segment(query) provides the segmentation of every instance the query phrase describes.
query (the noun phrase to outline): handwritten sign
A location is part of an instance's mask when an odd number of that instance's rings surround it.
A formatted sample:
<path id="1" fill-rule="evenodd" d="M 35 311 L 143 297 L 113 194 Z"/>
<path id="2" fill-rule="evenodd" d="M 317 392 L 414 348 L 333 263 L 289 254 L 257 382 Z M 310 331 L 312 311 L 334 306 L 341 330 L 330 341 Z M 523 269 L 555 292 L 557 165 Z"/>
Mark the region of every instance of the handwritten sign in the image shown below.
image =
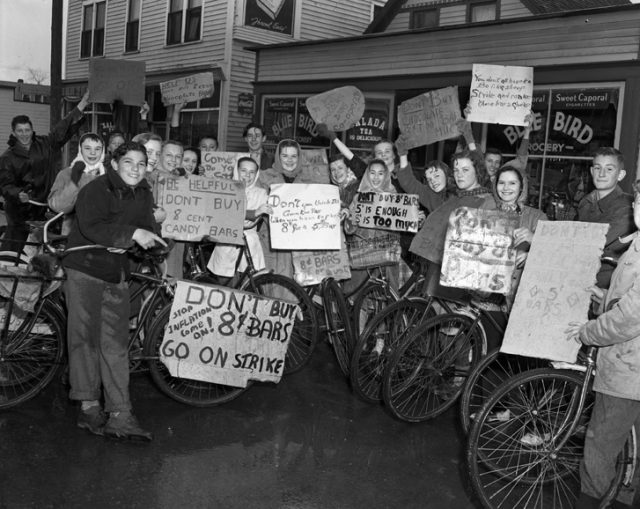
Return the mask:
<path id="1" fill-rule="evenodd" d="M 97 58 L 89 60 L 89 77 L 88 84 L 91 101 L 98 103 L 112 103 L 116 100 L 122 101 L 123 104 L 128 105 L 140 106 L 145 101 L 145 62 Z"/>
<path id="2" fill-rule="evenodd" d="M 214 80 L 213 73 L 209 72 L 205 72 L 160 83 L 160 88 L 162 97 L 162 101 L 165 106 L 187 102 L 191 102 L 210 97 L 214 94 Z"/>
<path id="3" fill-rule="evenodd" d="M 273 207 L 273 212 L 269 217 L 272 248 L 288 250 L 340 249 L 340 221 L 339 217 L 340 201 L 338 186 L 322 184 L 271 184 L 268 202 Z"/>
<path id="4" fill-rule="evenodd" d="M 317 124 L 321 123 L 325 123 L 330 130 L 339 131 L 343 131 L 350 128 L 361 118 L 365 108 L 365 99 L 363 93 L 355 87 L 351 86 L 345 86 L 312 96 L 306 99 L 306 105 L 310 115 Z"/>
<path id="5" fill-rule="evenodd" d="M 580 345 L 574 341 L 566 339 L 565 331 L 570 322 L 586 323 L 590 301 L 590 292 L 584 290 L 595 284 L 607 232 L 609 225 L 605 224 L 565 221 L 540 221 L 536 229 L 505 334 L 501 351 L 506 353 L 562 361 L 575 362 Z"/>
<path id="6" fill-rule="evenodd" d="M 452 86 L 425 93 L 403 102 L 398 108 L 398 124 L 401 131 L 409 143 L 408 148 L 412 148 L 459 136 L 459 132 L 456 123 L 461 117 L 457 86 Z"/>
<path id="7" fill-rule="evenodd" d="M 173 376 L 237 387 L 246 387 L 248 380 L 279 382 L 283 372 L 285 357 L 299 307 L 295 304 L 224 287 L 178 281 L 169 321 L 160 350 L 160 358 Z"/>
<path id="8" fill-rule="evenodd" d="M 292 254 L 294 269 L 294 278 L 301 286 L 308 286 L 318 284 L 324 279 L 330 277 L 338 280 L 351 279 L 351 274 L 348 253 L 343 241 L 343 247 L 339 250 L 305 251 L 294 251 Z"/>
<path id="9" fill-rule="evenodd" d="M 419 205 L 418 196 L 413 194 L 391 193 L 359 192 L 358 201 L 355 211 L 354 222 L 361 227 L 398 231 L 417 232 L 418 228 L 418 209 Z"/>
<path id="10" fill-rule="evenodd" d="M 513 246 L 513 230 L 518 227 L 519 220 L 500 211 L 461 207 L 451 212 L 445 243 L 444 254 L 441 272 L 440 283 L 446 286 L 510 295 L 516 252 Z"/>
<path id="11" fill-rule="evenodd" d="M 243 182 L 191 175 L 187 178 L 169 178 L 159 181 L 158 204 L 167 212 L 167 218 L 162 224 L 162 234 L 168 238 L 185 241 L 201 241 L 205 236 L 222 243 L 243 245 L 243 227 L 246 203 Z"/>
<path id="12" fill-rule="evenodd" d="M 530 113 L 533 94 L 533 67 L 474 64 L 473 68 L 469 104 L 471 111 L 467 117 L 469 121 L 521 126 L 525 124 L 525 116 Z"/>
<path id="13" fill-rule="evenodd" d="M 309 183 L 330 184 L 328 160 L 325 149 L 302 149 L 302 168 L 300 181 L 304 183 Z"/>
<path id="14" fill-rule="evenodd" d="M 204 169 L 204 176 L 212 178 L 232 179 L 239 159 L 243 157 L 250 157 L 250 153 L 248 153 L 213 151 L 203 151 L 201 154 L 202 165 Z"/>

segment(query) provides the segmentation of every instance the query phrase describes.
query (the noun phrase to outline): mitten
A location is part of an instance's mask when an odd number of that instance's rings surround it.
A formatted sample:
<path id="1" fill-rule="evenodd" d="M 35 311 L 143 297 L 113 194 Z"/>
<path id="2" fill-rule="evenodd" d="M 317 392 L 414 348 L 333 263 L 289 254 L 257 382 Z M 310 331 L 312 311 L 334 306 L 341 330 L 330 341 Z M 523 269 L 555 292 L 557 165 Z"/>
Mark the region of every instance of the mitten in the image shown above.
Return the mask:
<path id="1" fill-rule="evenodd" d="M 396 150 L 399 156 L 407 155 L 409 150 L 408 143 L 408 141 L 404 135 L 405 134 L 401 134 L 397 139 L 395 143 Z"/>
<path id="2" fill-rule="evenodd" d="M 335 132 L 329 130 L 326 124 L 324 123 L 319 123 L 321 124 L 317 124 L 316 128 L 319 135 L 325 138 L 327 138 L 331 140 L 335 139 L 337 137 Z"/>
<path id="3" fill-rule="evenodd" d="M 81 161 L 78 161 L 72 166 L 71 171 L 71 179 L 74 184 L 77 186 L 83 174 L 85 169 L 85 163 Z"/>

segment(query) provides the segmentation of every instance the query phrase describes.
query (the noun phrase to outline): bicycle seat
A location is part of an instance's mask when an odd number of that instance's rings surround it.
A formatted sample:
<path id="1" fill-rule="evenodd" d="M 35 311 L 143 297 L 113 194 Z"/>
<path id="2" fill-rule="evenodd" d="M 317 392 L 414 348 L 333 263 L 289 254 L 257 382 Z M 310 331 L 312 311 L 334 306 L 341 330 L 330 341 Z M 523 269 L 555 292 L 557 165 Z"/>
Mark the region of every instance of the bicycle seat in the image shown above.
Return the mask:
<path id="1" fill-rule="evenodd" d="M 132 255 L 138 258 L 149 259 L 155 261 L 163 261 L 175 245 L 175 241 L 168 239 L 163 239 L 167 243 L 167 247 L 161 244 L 157 244 L 153 247 L 146 250 L 137 245 L 133 248 L 131 250 Z"/>

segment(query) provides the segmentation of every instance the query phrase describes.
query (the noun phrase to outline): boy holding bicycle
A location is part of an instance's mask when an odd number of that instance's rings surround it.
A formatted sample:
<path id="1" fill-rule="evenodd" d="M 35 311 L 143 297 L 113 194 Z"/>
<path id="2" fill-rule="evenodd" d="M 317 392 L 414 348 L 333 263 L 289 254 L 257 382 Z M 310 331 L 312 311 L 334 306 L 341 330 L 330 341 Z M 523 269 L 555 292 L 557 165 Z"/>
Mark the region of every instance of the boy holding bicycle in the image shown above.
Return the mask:
<path id="1" fill-rule="evenodd" d="M 615 477 L 616 459 L 624 444 L 631 427 L 640 425 L 640 312 L 640 233 L 636 232 L 624 240 L 631 241 L 630 246 L 619 260 L 618 265 L 612 275 L 609 291 L 594 287 L 590 289 L 602 312 L 597 318 L 584 324 L 572 323 L 567 332 L 567 336 L 585 344 L 599 347 L 596 372 L 593 388 L 596 393 L 596 399 L 585 440 L 584 457 L 581 463 L 581 493 L 576 505 L 578 509 L 599 508 L 601 500 Z M 640 180 L 634 186 L 633 217 L 636 227 L 640 228 Z"/>
<path id="2" fill-rule="evenodd" d="M 105 174 L 96 178 L 80 190 L 75 207 L 76 213 L 63 263 L 66 270 L 65 294 L 68 310 L 67 336 L 69 356 L 70 399 L 82 401 L 77 426 L 95 434 L 134 439 L 152 440 L 151 433 L 141 428 L 131 411 L 129 392 L 129 365 L 127 348 L 128 338 L 129 292 L 128 288 L 129 262 L 126 251 L 136 244 L 147 250 L 157 243 L 167 245 L 154 231 L 153 196 L 145 177 L 147 162 L 146 149 L 138 143 L 130 142 L 117 147 Z M 100 404 L 103 392 L 108 419 Z"/>

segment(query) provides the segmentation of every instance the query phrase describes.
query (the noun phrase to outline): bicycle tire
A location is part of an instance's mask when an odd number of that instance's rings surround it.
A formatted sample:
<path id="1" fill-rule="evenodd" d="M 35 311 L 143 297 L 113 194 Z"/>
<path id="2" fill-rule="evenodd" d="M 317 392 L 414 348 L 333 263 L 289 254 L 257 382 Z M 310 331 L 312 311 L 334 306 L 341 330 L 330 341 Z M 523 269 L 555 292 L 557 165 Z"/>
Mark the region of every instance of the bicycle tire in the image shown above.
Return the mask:
<path id="1" fill-rule="evenodd" d="M 388 284 L 377 281 L 369 281 L 355 296 L 352 310 L 354 327 L 356 334 L 360 334 L 365 330 L 368 323 L 384 309 L 398 300 L 398 296 L 390 288 Z"/>
<path id="2" fill-rule="evenodd" d="M 48 385 L 55 376 L 59 369 L 64 365 L 65 349 L 65 318 L 59 314 L 57 307 L 45 299 L 38 303 L 33 313 L 29 313 L 15 331 L 9 331 L 4 349 L 4 354 L 0 359 L 0 408 L 4 409 L 12 407 L 24 402 L 34 397 Z"/>
<path id="3" fill-rule="evenodd" d="M 197 407 L 206 407 L 219 405 L 231 401 L 248 389 L 249 385 L 244 388 L 233 387 L 219 384 L 173 377 L 160 359 L 159 352 L 169 320 L 172 305 L 168 304 L 160 312 L 152 325 L 150 334 L 145 338 L 144 347 L 144 353 L 147 358 L 152 379 L 164 394 L 181 403 Z"/>
<path id="4" fill-rule="evenodd" d="M 355 334 L 352 327 L 352 322 L 350 318 L 345 297 L 339 285 L 332 277 L 324 282 L 322 290 L 322 298 L 324 305 L 324 312 L 327 336 L 331 344 L 337 360 L 338 365 L 343 374 L 348 377 L 350 362 L 355 342 Z"/>
<path id="5" fill-rule="evenodd" d="M 467 468 L 473 490 L 485 508 L 540 509 L 544 507 L 573 508 L 580 490 L 579 464 L 583 456 L 584 438 L 593 403 L 593 393 L 590 391 L 580 414 L 578 423 L 570 437 L 566 438 L 566 431 L 575 418 L 584 381 L 584 374 L 547 368 L 539 368 L 516 375 L 498 388 L 483 407 L 471 426 L 467 448 Z M 626 446 L 620 456 L 616 476 L 609 493 L 617 490 L 623 477 L 628 451 Z M 555 450 L 555 444 L 567 438 L 561 449 Z M 497 413 L 507 411 L 508 415 L 497 420 Z"/>
<path id="6" fill-rule="evenodd" d="M 408 422 L 421 422 L 436 417 L 453 405 L 462 391 L 463 384 L 470 371 L 479 361 L 485 349 L 485 339 L 479 327 L 479 321 L 462 314 L 449 313 L 438 315 L 413 330 L 407 341 L 400 345 L 387 365 L 383 380 L 383 398 L 386 406 L 395 418 Z"/>
<path id="7" fill-rule="evenodd" d="M 361 399 L 369 403 L 376 403 L 382 401 L 382 378 L 387 360 L 391 354 L 413 329 L 432 316 L 431 300 L 419 298 L 407 298 L 394 303 L 384 309 L 370 322 L 365 330 L 359 337 L 354 347 L 350 367 L 350 380 L 353 392 Z"/>
<path id="8" fill-rule="evenodd" d="M 499 349 L 495 349 L 482 358 L 469 374 L 460 397 L 459 412 L 460 422 L 465 435 L 468 434 L 471 419 L 476 416 L 481 408 L 496 388 L 510 378 L 527 370 L 548 366 L 547 360 L 500 353 Z"/>
<path id="9" fill-rule="evenodd" d="M 257 275 L 245 281 L 240 289 L 247 291 L 252 291 L 261 295 L 291 302 L 298 305 L 302 313 L 302 320 L 296 318 L 286 354 L 283 374 L 290 374 L 299 370 L 308 363 L 316 346 L 319 334 L 319 323 L 315 308 L 307 292 L 291 278 L 278 274 L 266 273 Z"/>

